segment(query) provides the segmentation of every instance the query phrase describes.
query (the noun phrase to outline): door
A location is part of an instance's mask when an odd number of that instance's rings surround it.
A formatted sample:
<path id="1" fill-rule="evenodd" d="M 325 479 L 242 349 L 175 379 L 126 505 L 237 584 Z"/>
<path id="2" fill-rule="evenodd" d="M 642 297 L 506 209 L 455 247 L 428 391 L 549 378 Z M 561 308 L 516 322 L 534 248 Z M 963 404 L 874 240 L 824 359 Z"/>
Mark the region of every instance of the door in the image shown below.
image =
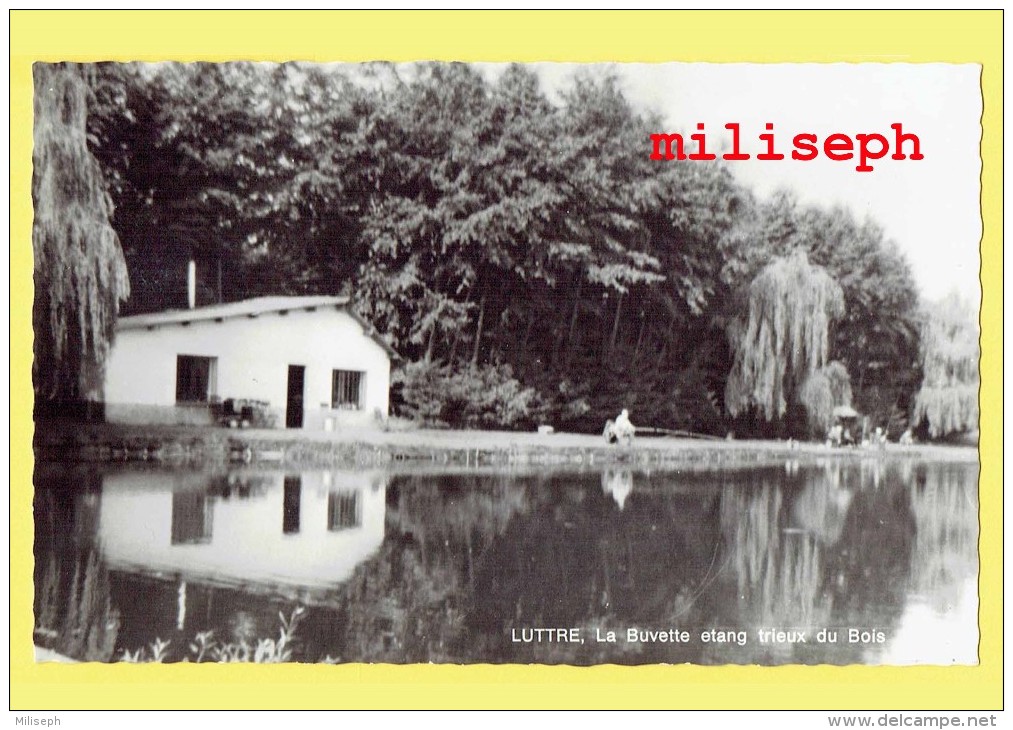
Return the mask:
<path id="1" fill-rule="evenodd" d="M 283 534 L 295 534 L 300 532 L 301 494 L 301 476 L 285 476 L 283 484 Z"/>
<path id="2" fill-rule="evenodd" d="M 305 366 L 297 365 L 288 365 L 288 384 L 286 414 L 286 428 L 302 428 L 304 415 L 304 384 Z"/>

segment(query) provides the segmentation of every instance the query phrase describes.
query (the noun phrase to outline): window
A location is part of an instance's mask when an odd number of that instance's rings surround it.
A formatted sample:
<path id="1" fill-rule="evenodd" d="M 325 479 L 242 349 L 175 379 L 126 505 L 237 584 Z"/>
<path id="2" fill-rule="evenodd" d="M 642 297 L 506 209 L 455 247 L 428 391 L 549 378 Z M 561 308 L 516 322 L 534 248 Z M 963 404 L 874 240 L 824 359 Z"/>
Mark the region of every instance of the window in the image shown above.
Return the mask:
<path id="1" fill-rule="evenodd" d="M 216 373 L 217 358 L 185 355 L 178 355 L 177 362 L 176 403 L 208 403 L 217 393 Z"/>
<path id="2" fill-rule="evenodd" d="M 362 386 L 364 378 L 364 373 L 355 371 L 334 370 L 332 384 L 332 408 L 337 409 L 362 409 Z"/>
<path id="3" fill-rule="evenodd" d="M 171 530 L 171 545 L 202 544 L 211 542 L 213 515 L 212 502 L 204 491 L 174 491 L 172 495 Z"/>
<path id="4" fill-rule="evenodd" d="M 328 496 L 328 520 L 327 525 L 329 531 L 338 531 L 351 528 L 360 527 L 362 518 L 362 510 L 358 491 L 329 491 Z"/>

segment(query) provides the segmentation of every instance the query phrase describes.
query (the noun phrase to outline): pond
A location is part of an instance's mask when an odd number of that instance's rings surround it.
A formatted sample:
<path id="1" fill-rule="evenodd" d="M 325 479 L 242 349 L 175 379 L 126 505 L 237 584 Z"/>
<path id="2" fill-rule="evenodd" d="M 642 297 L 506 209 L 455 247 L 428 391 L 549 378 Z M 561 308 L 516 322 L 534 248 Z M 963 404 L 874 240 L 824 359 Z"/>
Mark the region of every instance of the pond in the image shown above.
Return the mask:
<path id="1" fill-rule="evenodd" d="M 40 463 L 35 474 L 35 645 L 88 661 L 254 661 L 436 663 L 649 664 L 977 664 L 977 464 L 876 456 L 788 461 L 762 467 L 643 472 L 619 469 L 573 472 L 435 472 L 98 469 L 79 465 Z"/>

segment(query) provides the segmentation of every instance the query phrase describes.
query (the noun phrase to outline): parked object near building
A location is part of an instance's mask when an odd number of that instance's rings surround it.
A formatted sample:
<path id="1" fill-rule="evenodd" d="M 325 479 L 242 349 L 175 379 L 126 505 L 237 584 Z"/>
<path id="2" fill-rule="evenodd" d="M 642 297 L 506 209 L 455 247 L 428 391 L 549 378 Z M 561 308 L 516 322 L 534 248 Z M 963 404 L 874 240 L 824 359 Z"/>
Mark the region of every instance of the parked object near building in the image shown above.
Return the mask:
<path id="1" fill-rule="evenodd" d="M 258 426 L 272 425 L 319 430 L 332 429 L 344 425 L 361 425 L 388 414 L 391 358 L 397 355 L 351 308 L 349 297 L 314 296 L 306 297 L 263 297 L 239 302 L 120 318 L 107 367 L 105 387 L 105 415 L 109 422 L 241 425 Z M 256 418 L 244 418 L 244 404 Z"/>
<path id="2" fill-rule="evenodd" d="M 270 404 L 265 401 L 229 398 L 219 403 L 211 402 L 210 407 L 214 421 L 220 425 L 232 428 L 245 428 L 249 427 L 262 428 L 270 428 L 278 425 L 275 416 L 271 411 Z"/>

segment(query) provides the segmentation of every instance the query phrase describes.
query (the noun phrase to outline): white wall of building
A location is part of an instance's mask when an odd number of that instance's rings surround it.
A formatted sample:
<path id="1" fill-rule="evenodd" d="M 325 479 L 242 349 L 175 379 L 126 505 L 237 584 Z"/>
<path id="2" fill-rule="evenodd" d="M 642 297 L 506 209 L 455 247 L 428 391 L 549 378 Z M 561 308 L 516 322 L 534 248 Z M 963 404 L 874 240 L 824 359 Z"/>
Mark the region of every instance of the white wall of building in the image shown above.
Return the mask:
<path id="1" fill-rule="evenodd" d="M 221 398 L 244 398 L 268 401 L 283 427 L 288 396 L 288 365 L 305 365 L 304 405 L 305 411 L 304 428 L 323 429 L 328 419 L 337 424 L 373 420 L 378 413 L 385 418 L 389 408 L 390 360 L 386 351 L 365 333 L 357 321 L 343 311 L 330 307 L 310 311 L 268 312 L 252 317 L 239 317 L 157 325 L 153 328 L 118 330 L 107 366 L 105 392 L 107 420 L 122 422 L 184 422 L 206 418 L 207 409 L 176 409 L 176 367 L 179 354 L 217 358 L 217 395 Z M 363 407 L 358 411 L 331 411 L 332 375 L 335 369 L 365 372 Z"/>

